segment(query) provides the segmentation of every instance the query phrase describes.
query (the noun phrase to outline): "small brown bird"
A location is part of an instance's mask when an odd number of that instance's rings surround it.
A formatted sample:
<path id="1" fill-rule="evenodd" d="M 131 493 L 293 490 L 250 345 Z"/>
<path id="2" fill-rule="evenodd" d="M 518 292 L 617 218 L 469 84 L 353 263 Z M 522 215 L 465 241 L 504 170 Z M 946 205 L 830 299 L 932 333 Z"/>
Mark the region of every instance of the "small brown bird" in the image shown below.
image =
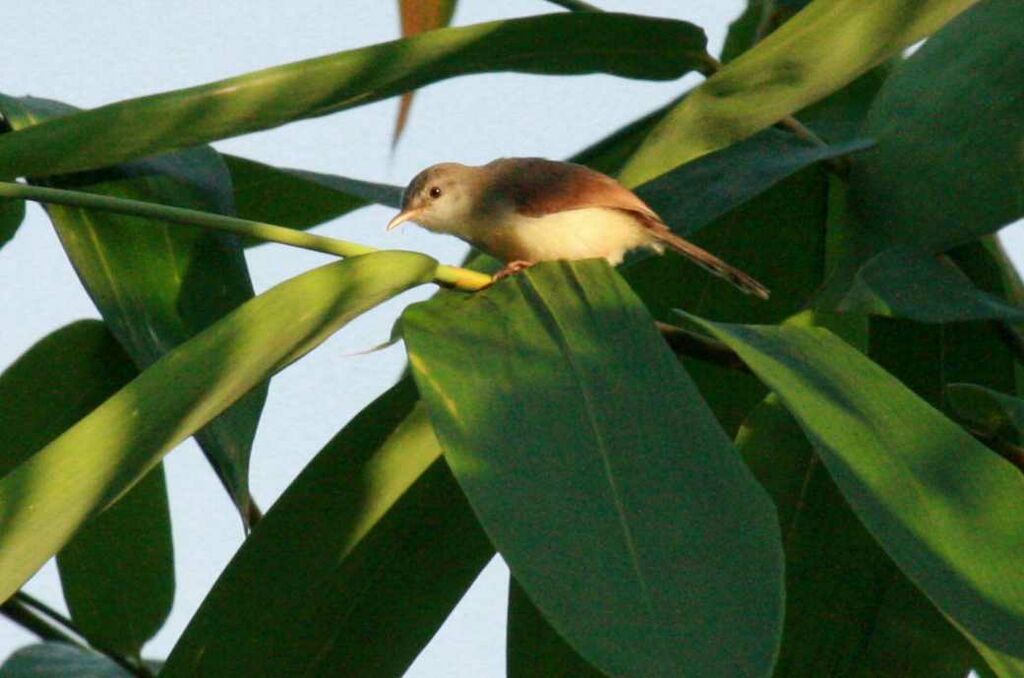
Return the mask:
<path id="1" fill-rule="evenodd" d="M 675 234 L 646 203 L 612 178 L 580 165 L 537 158 L 502 158 L 479 167 L 446 162 L 432 166 L 419 173 L 403 192 L 401 211 L 387 226 L 388 231 L 409 220 L 431 231 L 454 235 L 507 264 L 495 278 L 507 276 L 540 261 L 563 259 L 604 258 L 616 266 L 630 250 L 646 248 L 661 254 L 668 246 L 746 293 L 767 299 L 770 292 L 754 278 Z"/>

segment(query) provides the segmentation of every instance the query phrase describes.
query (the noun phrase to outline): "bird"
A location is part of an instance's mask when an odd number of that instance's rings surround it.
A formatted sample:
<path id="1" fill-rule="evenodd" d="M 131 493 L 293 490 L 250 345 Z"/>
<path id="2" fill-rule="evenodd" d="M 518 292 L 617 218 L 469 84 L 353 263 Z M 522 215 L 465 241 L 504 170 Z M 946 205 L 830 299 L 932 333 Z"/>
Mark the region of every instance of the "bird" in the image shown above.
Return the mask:
<path id="1" fill-rule="evenodd" d="M 577 163 L 532 158 L 501 158 L 477 167 L 451 162 L 435 164 L 416 175 L 402 193 L 400 212 L 387 224 L 388 232 L 404 222 L 413 222 L 433 232 L 454 235 L 506 264 L 493 278 L 497 281 L 544 260 L 602 258 L 617 266 L 631 250 L 648 249 L 660 255 L 671 248 L 745 293 L 768 300 L 769 290 L 751 276 L 672 232 L 659 215 L 632 191 L 605 174 Z"/>

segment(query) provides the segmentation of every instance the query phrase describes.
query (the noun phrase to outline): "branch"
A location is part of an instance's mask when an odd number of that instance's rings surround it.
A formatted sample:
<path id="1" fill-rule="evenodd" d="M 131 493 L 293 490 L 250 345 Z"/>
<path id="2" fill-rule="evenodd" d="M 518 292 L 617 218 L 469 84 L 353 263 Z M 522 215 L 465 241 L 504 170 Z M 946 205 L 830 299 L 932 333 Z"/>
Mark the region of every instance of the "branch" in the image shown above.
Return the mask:
<path id="1" fill-rule="evenodd" d="M 129 658 L 95 645 L 89 647 L 40 616 L 37 611 L 49 616 L 84 638 L 71 621 L 48 606 L 23 591 L 19 591 L 0 606 L 0 614 L 31 632 L 44 641 L 61 642 L 71 645 L 83 651 L 95 651 L 102 654 L 137 678 L 154 678 L 154 674 L 145 666 Z"/>
<path id="2" fill-rule="evenodd" d="M 53 608 L 23 590 L 20 590 L 13 594 L 12 599 L 57 623 L 80 637 L 84 638 L 84 634 L 77 627 L 74 622 Z"/>
<path id="3" fill-rule="evenodd" d="M 84 647 L 75 639 L 34 612 L 26 605 L 13 596 L 0 606 L 0 614 L 34 634 L 42 640 L 68 643 L 80 647 Z"/>
<path id="4" fill-rule="evenodd" d="M 985 445 L 1018 468 L 1024 474 L 1024 447 L 1010 442 L 991 433 L 985 432 L 968 426 L 964 426 L 965 430 L 981 443 Z"/>
<path id="5" fill-rule="evenodd" d="M 730 369 L 747 373 L 753 373 L 750 369 L 735 352 L 723 343 L 711 338 L 665 323 L 656 321 L 655 325 L 668 345 L 675 353 L 694 358 Z"/>
<path id="6" fill-rule="evenodd" d="M 278 243 L 342 257 L 353 257 L 378 251 L 376 248 L 275 225 L 195 210 L 159 204 L 67 190 L 27 185 L 13 182 L 0 182 L 0 197 L 86 208 L 155 219 L 170 223 L 188 225 L 223 231 L 258 240 Z M 438 285 L 470 291 L 476 291 L 491 284 L 491 278 L 483 274 L 454 266 L 438 265 L 433 281 Z"/>

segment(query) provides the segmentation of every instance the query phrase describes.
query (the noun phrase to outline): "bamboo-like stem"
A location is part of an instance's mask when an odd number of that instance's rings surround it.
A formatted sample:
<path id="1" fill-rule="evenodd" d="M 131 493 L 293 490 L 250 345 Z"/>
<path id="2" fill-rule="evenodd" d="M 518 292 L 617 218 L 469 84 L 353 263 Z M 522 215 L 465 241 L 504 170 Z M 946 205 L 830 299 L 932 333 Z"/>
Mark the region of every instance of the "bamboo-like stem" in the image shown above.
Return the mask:
<path id="1" fill-rule="evenodd" d="M 73 622 L 73 621 L 50 606 L 23 590 L 18 590 L 12 597 L 12 599 L 48 618 L 52 621 L 71 631 L 79 636 L 84 637 L 84 635 Z"/>
<path id="2" fill-rule="evenodd" d="M 0 614 L 20 626 L 34 634 L 42 640 L 61 642 L 81 646 L 74 638 L 46 620 L 30 609 L 23 603 L 13 597 L 0 606 Z"/>
<path id="3" fill-rule="evenodd" d="M 0 197 L 100 210 L 223 231 L 253 239 L 283 244 L 342 257 L 350 257 L 376 252 L 376 248 L 280 226 L 185 208 L 74 191 L 9 182 L 0 182 Z M 491 283 L 491 277 L 474 271 L 452 266 L 438 265 L 433 282 L 440 285 L 470 291 L 482 289 Z"/>
<path id="4" fill-rule="evenodd" d="M 599 12 L 604 11 L 599 8 L 581 0 L 547 0 L 551 3 L 562 7 L 571 11 L 590 12 Z"/>

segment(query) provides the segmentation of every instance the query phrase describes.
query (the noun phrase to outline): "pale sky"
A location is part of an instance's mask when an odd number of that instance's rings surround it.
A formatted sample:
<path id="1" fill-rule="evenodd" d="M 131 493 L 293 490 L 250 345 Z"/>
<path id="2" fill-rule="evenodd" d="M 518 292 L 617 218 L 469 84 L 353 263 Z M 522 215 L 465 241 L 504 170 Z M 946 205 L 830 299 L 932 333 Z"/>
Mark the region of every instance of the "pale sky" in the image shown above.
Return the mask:
<path id="1" fill-rule="evenodd" d="M 377 0 L 260 2 L 69 1 L 38 0 L 6 6 L 6 31 L 0 93 L 55 98 L 83 107 L 211 81 L 245 72 L 395 38 L 398 32 L 397 3 Z M 215 148 L 272 164 L 402 184 L 423 167 L 446 159 L 476 164 L 501 156 L 565 157 L 675 96 L 698 79 L 653 83 L 598 76 L 563 78 L 501 74 L 467 77 L 431 86 L 417 95 L 406 134 L 393 157 L 388 149 L 397 102 L 388 101 L 240 138 L 214 143 Z M 305 359 L 274 378 L 252 456 L 252 489 L 261 506 L 268 507 L 330 437 L 396 379 L 406 360 L 401 346 L 368 355 L 348 355 L 384 341 L 400 308 L 431 293 L 422 287 L 366 315 Z M 176 555 L 177 592 L 170 620 L 143 652 L 148 657 L 164 658 L 242 539 L 240 521 L 195 444 L 188 441 L 166 458 Z M 16 238 L 0 251 L 0 370 L 49 332 L 72 321 L 98 315 L 77 280 L 40 208 L 32 207 Z M 503 676 L 507 570 L 498 559 L 489 566 L 407 675 L 422 678 L 454 675 Z M 320 227 L 322 233 L 381 247 L 424 251 L 445 262 L 457 263 L 466 249 L 461 243 L 411 227 L 387 235 L 383 228 L 393 211 L 373 206 Z M 707 30 L 712 54 L 719 51 L 728 23 L 743 9 L 741 0 L 594 0 L 601 8 L 691 20 Z M 329 260 L 325 256 L 273 245 L 247 252 L 257 292 Z M 500 18 L 561 11 L 543 0 L 461 0 L 453 22 L 462 25 Z M 30 592 L 63 610 L 56 569 L 51 563 L 26 586 Z M 35 638 L 0 618 L 0 659 Z"/>

